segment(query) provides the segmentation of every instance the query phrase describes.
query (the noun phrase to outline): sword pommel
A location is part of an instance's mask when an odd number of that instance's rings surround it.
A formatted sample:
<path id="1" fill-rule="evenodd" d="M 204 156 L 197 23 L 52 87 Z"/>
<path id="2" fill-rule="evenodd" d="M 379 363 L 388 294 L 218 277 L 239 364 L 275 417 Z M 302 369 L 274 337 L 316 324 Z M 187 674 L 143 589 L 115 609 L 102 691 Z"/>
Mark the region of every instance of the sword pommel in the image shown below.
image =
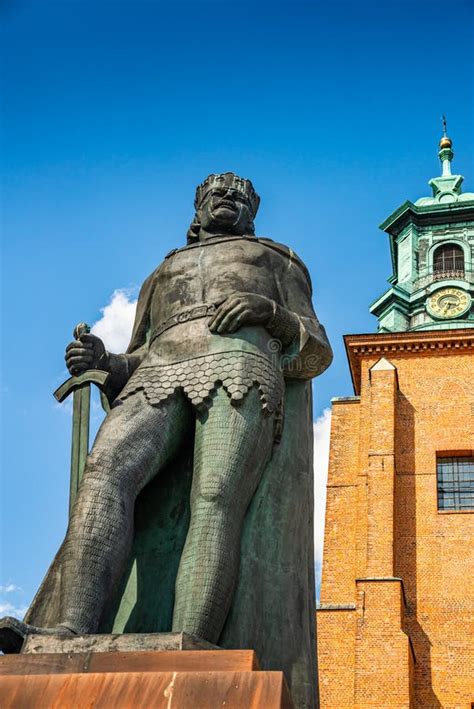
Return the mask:
<path id="1" fill-rule="evenodd" d="M 91 330 L 90 326 L 86 323 L 82 322 L 76 325 L 74 329 L 73 334 L 74 339 L 79 340 L 81 336 L 85 334 L 89 334 Z"/>

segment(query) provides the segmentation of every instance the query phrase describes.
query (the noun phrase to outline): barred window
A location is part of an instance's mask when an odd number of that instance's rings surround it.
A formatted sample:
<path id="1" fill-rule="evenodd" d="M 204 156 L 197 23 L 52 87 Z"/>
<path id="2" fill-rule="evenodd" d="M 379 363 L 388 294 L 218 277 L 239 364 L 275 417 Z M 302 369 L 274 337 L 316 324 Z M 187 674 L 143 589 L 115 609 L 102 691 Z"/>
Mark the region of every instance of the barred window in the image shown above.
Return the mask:
<path id="1" fill-rule="evenodd" d="M 438 509 L 443 510 L 474 510 L 474 457 L 466 456 L 460 456 L 456 457 L 439 457 L 437 460 L 437 479 L 438 501 Z"/>
<path id="2" fill-rule="evenodd" d="M 439 246 L 434 253 L 434 258 L 433 262 L 434 268 L 434 272 L 446 275 L 446 276 L 457 273 L 464 274 L 464 254 L 463 249 L 458 245 L 449 243 Z"/>

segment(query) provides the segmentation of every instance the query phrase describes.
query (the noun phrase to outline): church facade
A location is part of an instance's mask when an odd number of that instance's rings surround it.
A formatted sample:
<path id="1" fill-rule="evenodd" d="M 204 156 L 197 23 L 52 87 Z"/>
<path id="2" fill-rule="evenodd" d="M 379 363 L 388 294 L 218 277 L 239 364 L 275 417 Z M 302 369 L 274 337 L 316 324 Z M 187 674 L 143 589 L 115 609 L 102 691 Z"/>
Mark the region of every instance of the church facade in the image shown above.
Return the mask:
<path id="1" fill-rule="evenodd" d="M 345 336 L 345 341 L 355 396 L 333 399 L 321 597 L 317 615 L 321 709 L 365 708 L 472 709 L 474 700 L 474 194 L 461 193 L 462 176 L 451 174 L 452 142 L 445 134 L 439 143 L 442 175 L 430 180 L 433 196 L 402 204 L 380 227 L 389 234 L 393 270 L 388 291 L 370 307 L 379 322 L 378 333 Z"/>

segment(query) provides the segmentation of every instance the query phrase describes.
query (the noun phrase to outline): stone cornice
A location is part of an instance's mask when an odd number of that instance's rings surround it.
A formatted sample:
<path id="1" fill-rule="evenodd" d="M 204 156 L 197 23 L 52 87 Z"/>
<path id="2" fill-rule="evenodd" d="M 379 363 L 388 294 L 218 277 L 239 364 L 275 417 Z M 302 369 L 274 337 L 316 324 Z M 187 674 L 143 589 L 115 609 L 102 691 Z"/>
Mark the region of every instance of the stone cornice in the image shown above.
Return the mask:
<path id="1" fill-rule="evenodd" d="M 416 205 L 408 199 L 396 210 L 379 225 L 380 229 L 392 235 L 397 235 L 403 227 L 411 221 L 418 225 L 429 224 L 449 224 L 467 219 L 471 221 L 474 209 L 474 200 L 434 204 L 425 206 L 421 205 Z"/>
<path id="2" fill-rule="evenodd" d="M 450 354 L 452 351 L 474 353 L 474 328 L 462 328 L 449 330 L 432 330 L 348 335 L 344 336 L 344 340 L 355 394 L 360 396 L 361 382 L 361 362 L 364 357 L 371 357 L 378 355 L 390 358 L 390 354 L 406 356 L 423 354 L 429 356 L 433 354 L 440 355 Z"/>

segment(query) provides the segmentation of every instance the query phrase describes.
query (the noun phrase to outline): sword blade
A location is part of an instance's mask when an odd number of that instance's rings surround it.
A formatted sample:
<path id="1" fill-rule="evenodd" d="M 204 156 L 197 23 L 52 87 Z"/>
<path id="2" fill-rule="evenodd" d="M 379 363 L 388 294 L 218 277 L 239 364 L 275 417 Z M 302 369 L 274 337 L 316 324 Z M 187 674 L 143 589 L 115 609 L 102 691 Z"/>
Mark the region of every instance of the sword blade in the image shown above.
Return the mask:
<path id="1" fill-rule="evenodd" d="M 69 500 L 69 514 L 70 516 L 76 497 L 80 482 L 81 481 L 89 448 L 89 428 L 90 406 L 90 384 L 86 384 L 73 392 L 73 410 L 71 460 L 70 493 Z"/>

